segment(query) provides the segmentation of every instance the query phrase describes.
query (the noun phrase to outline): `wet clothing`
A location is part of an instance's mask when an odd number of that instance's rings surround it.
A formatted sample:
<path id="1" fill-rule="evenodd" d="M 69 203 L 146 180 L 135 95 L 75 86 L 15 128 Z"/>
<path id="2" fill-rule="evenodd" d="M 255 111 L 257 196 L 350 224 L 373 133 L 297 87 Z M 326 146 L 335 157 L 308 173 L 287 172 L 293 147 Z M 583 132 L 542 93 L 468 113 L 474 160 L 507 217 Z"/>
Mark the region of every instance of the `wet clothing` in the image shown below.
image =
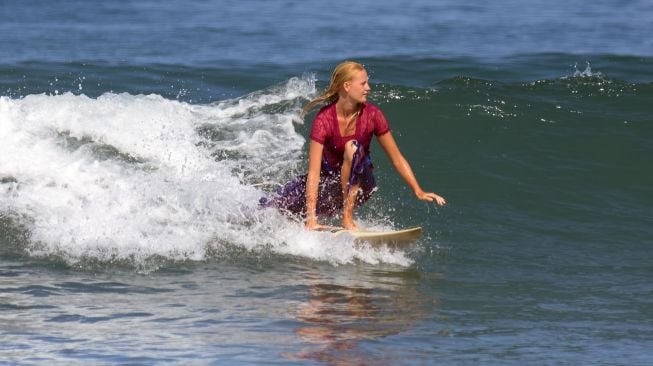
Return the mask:
<path id="1" fill-rule="evenodd" d="M 339 126 L 336 110 L 336 102 L 322 108 L 316 116 L 311 128 L 310 137 L 311 140 L 318 142 L 324 146 L 323 156 L 333 169 L 339 169 L 343 160 L 345 145 L 349 140 L 356 140 L 362 145 L 365 155 L 369 156 L 370 152 L 370 146 L 373 135 L 380 136 L 391 130 L 385 117 L 379 108 L 369 103 L 363 103 L 361 110 L 356 122 L 356 129 L 353 135 L 345 136 L 341 136 Z"/>
<path id="2" fill-rule="evenodd" d="M 364 103 L 356 122 L 356 130 L 354 134 L 349 136 L 341 136 L 336 113 L 335 103 L 322 108 L 316 116 L 310 134 L 310 138 L 324 146 L 318 190 L 316 213 L 318 217 L 329 217 L 333 216 L 342 210 L 344 201 L 341 182 L 341 167 L 343 163 L 345 144 L 353 139 L 357 149 L 354 154 L 349 184 L 351 186 L 360 184 L 359 190 L 355 204 L 360 205 L 368 200 L 376 190 L 376 184 L 373 172 L 373 165 L 369 154 L 371 141 L 374 135 L 378 137 L 390 131 L 387 121 L 380 109 L 368 103 Z M 283 212 L 293 215 L 305 216 L 306 210 L 306 175 L 301 175 L 280 188 L 270 197 L 265 197 L 260 200 L 260 204 L 264 207 L 275 207 Z"/>

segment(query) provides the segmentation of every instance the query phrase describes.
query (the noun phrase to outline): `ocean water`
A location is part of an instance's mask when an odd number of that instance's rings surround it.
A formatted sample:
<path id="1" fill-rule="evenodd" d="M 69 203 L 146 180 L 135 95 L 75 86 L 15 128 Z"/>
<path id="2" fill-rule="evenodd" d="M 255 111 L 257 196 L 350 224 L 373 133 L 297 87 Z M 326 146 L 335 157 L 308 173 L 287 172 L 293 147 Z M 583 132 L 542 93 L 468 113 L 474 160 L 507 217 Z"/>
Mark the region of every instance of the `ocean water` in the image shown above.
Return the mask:
<path id="1" fill-rule="evenodd" d="M 0 364 L 418 364 L 574 364 L 647 365 L 653 363 L 653 58 L 653 5 L 647 1 L 531 1 L 469 2 L 416 0 L 404 5 L 388 1 L 183 1 L 57 2 L 4 0 L 0 8 Z M 424 237 L 404 249 L 355 245 L 350 238 L 310 232 L 272 210 L 258 209 L 258 199 L 305 170 L 308 133 L 314 113 L 301 120 L 301 106 L 326 87 L 332 67 L 346 58 L 366 64 L 373 88 L 370 100 L 384 110 L 399 146 L 425 189 L 438 192 L 449 201 L 445 208 L 417 201 L 375 143 L 372 150 L 380 191 L 356 213 L 360 225 L 372 228 L 424 227 Z"/>

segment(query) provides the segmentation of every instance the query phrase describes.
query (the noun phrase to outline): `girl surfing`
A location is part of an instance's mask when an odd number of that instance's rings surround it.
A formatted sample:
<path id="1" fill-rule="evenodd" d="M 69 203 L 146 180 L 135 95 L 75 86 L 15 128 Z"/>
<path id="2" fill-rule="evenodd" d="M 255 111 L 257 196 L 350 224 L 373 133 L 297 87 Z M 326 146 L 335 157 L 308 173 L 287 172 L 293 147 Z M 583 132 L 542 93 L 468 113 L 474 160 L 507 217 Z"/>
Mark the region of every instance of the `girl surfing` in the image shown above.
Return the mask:
<path id="1" fill-rule="evenodd" d="M 380 109 L 366 100 L 371 89 L 367 72 L 361 64 L 349 60 L 338 65 L 332 73 L 330 84 L 323 94 L 307 103 L 303 110 L 304 115 L 315 106 L 324 104 L 315 117 L 310 133 L 310 139 L 307 175 L 298 177 L 279 189 L 272 198 L 262 198 L 261 204 L 267 207 L 275 207 L 290 214 L 303 216 L 305 220 L 305 227 L 310 230 L 317 230 L 327 228 L 318 222 L 318 218 L 333 216 L 342 210 L 342 225 L 345 229 L 354 230 L 358 229 L 353 217 L 354 208 L 366 202 L 376 190 L 376 185 L 370 153 L 370 145 L 374 135 L 396 170 L 414 192 L 417 199 L 436 203 L 441 206 L 446 203 L 444 198 L 432 192 L 425 192 L 420 186 L 408 162 L 401 153 L 393 137 L 386 118 Z"/>

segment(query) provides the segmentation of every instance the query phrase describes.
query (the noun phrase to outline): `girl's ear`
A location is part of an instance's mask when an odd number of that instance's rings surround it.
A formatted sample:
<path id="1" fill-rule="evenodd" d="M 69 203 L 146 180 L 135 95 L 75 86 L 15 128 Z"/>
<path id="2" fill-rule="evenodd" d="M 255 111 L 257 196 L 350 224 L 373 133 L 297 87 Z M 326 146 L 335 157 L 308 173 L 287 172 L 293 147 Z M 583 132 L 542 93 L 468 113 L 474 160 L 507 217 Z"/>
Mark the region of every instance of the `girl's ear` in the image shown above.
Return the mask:
<path id="1" fill-rule="evenodd" d="M 349 92 L 351 85 L 351 81 L 348 81 L 344 82 L 343 86 L 345 91 L 348 92 Z"/>

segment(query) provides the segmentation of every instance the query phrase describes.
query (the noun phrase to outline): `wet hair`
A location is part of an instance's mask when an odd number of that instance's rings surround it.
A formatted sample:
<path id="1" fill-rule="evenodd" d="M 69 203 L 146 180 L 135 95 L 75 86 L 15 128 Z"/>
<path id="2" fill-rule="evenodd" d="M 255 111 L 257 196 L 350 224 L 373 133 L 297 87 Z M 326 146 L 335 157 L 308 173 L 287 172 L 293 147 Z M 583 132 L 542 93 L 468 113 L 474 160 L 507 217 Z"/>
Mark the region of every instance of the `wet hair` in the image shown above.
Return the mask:
<path id="1" fill-rule="evenodd" d="M 358 72 L 365 70 L 364 66 L 354 61 L 344 61 L 335 68 L 332 74 L 330 84 L 324 93 L 318 97 L 308 102 L 304 107 L 302 112 L 302 116 L 309 112 L 316 105 L 333 103 L 337 101 L 339 96 L 338 94 L 345 82 L 350 81 L 355 77 Z"/>

